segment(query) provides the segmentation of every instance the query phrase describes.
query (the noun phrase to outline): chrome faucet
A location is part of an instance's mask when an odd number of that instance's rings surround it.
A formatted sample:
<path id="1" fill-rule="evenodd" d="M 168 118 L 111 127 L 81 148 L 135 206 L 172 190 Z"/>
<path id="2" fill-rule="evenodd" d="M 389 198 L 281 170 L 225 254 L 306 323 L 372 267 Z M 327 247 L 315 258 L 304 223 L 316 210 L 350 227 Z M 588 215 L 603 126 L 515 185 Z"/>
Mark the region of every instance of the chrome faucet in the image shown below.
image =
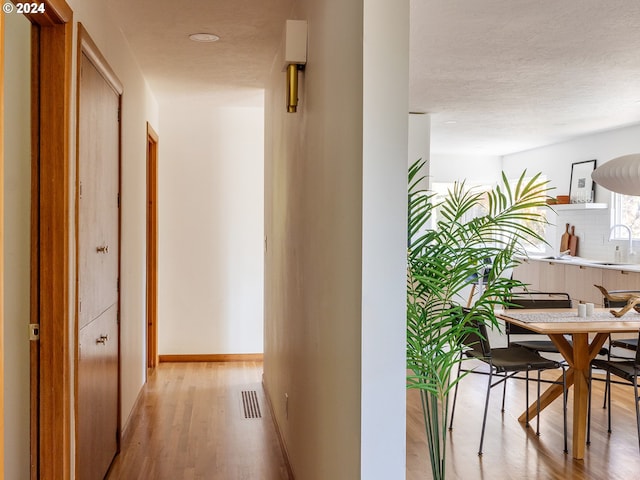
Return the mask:
<path id="1" fill-rule="evenodd" d="M 628 255 L 632 255 L 634 254 L 633 249 L 633 242 L 632 231 L 630 227 L 624 224 L 616 224 L 611 227 L 610 232 L 610 239 L 613 232 L 615 228 L 620 227 L 625 228 L 628 233 Z"/>

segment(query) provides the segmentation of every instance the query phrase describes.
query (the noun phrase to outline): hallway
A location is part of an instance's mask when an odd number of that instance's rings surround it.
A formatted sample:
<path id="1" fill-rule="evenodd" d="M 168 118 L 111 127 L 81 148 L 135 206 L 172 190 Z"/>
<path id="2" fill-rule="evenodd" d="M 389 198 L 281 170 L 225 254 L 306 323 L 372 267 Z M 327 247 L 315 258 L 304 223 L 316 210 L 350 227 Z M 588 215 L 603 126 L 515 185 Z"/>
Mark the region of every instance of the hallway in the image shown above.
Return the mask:
<path id="1" fill-rule="evenodd" d="M 112 465 L 108 479 L 145 480 L 196 480 L 288 480 L 288 475 L 261 383 L 262 362 L 230 362 L 226 363 L 161 363 L 149 378 L 141 393 L 123 438 L 121 451 Z M 252 399 L 255 390 L 261 418 L 250 418 L 252 413 L 245 414 L 243 398 Z"/>

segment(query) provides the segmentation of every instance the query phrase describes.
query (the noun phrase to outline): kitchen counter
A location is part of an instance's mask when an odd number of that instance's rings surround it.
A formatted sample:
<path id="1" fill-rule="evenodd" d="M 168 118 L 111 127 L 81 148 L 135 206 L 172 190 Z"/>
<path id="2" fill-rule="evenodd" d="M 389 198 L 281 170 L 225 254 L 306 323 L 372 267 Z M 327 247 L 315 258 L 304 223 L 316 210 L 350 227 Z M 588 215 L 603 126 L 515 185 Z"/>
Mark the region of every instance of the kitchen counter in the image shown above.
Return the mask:
<path id="1" fill-rule="evenodd" d="M 603 306 L 603 299 L 602 294 L 594 285 L 602 285 L 609 291 L 618 290 L 640 290 L 640 265 L 619 263 L 595 260 L 586 258 L 565 256 L 558 258 L 540 255 L 536 256 L 523 257 L 521 263 L 514 269 L 513 278 L 520 281 L 533 291 L 560 292 L 567 292 L 575 303 L 593 303 L 597 306 Z"/>
<path id="2" fill-rule="evenodd" d="M 566 255 L 558 257 L 531 255 L 527 257 L 522 257 L 532 261 L 552 262 L 560 264 L 584 266 L 599 268 L 603 269 L 622 270 L 640 273 L 640 264 L 619 262 L 614 262 L 589 259 L 578 256 L 574 257 Z"/>

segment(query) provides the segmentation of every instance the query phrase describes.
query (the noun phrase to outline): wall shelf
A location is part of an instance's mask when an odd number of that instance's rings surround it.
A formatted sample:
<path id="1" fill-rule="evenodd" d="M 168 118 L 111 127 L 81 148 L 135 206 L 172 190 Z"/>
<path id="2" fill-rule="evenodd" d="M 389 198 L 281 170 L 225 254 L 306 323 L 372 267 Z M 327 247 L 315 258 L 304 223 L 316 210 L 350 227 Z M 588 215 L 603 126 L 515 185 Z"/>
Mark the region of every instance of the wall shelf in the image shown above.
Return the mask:
<path id="1" fill-rule="evenodd" d="M 604 209 L 608 208 L 608 204 L 604 203 L 576 203 L 572 204 L 560 204 L 550 205 L 553 209 L 557 211 L 578 210 Z"/>

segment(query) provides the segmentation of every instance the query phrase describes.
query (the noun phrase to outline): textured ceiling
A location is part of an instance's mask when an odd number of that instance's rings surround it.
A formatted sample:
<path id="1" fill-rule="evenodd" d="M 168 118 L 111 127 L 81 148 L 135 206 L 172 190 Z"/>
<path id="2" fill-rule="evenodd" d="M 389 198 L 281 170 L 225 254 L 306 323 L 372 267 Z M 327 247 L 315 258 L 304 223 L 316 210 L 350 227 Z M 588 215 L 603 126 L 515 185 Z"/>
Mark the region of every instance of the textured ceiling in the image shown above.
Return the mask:
<path id="1" fill-rule="evenodd" d="M 432 125 L 432 152 L 500 155 L 558 142 L 576 136 L 640 121 L 640 2 L 621 0 L 480 0 L 411 0 L 411 57 L 410 110 L 430 112 Z"/>
<path id="2" fill-rule="evenodd" d="M 177 95 L 205 95 L 219 98 L 223 102 L 238 104 L 253 101 L 252 90 L 263 88 L 279 44 L 285 23 L 294 0 L 108 0 L 108 4 L 116 21 L 120 26 L 135 54 L 151 88 L 160 99 Z M 221 40 L 213 43 L 201 43 L 188 40 L 191 33 L 215 33 Z"/>
<path id="3" fill-rule="evenodd" d="M 411 38 L 410 111 L 430 112 L 432 124 L 431 142 L 433 153 L 476 155 L 500 155 L 558 142 L 579 135 L 640 122 L 640 0 L 411 0 Z M 262 88 L 278 47 L 280 37 L 295 0 L 106 0 L 126 36 L 151 87 L 160 100 L 179 95 L 204 95 L 232 104 L 249 104 L 262 98 L 254 93 Z M 209 31 L 222 37 L 218 43 L 202 44 L 188 40 L 188 34 Z"/>

